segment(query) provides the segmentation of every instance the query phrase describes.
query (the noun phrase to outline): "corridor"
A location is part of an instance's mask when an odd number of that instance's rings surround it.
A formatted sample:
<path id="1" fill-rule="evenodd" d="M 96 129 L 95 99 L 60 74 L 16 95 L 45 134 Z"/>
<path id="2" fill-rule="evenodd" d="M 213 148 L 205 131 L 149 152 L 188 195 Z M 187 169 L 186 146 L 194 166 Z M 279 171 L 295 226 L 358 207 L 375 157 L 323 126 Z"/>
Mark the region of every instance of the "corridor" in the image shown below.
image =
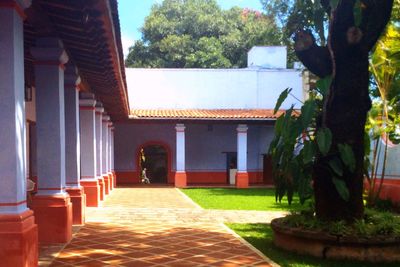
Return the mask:
<path id="1" fill-rule="evenodd" d="M 71 242 L 65 246 L 56 258 L 52 259 L 51 253 L 56 254 L 50 248 L 41 250 L 41 259 L 40 266 L 185 266 L 270 266 L 270 261 L 239 238 L 225 226 L 220 221 L 227 217 L 231 222 L 235 216 L 234 212 L 228 214 L 207 211 L 200 208 L 176 188 L 116 188 L 102 204 L 100 208 L 87 208 L 87 223 L 81 228 L 77 229 Z M 260 218 L 266 215 L 262 212 Z M 257 218 L 255 213 L 252 219 Z"/>

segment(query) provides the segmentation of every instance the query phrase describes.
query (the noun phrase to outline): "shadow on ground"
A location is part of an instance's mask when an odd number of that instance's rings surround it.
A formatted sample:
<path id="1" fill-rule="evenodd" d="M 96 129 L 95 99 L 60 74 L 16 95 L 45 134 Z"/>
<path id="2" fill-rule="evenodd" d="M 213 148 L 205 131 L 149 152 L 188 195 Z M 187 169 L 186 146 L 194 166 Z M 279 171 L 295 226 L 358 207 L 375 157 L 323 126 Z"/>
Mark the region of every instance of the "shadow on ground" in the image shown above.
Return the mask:
<path id="1" fill-rule="evenodd" d="M 152 266 L 160 264 L 164 266 L 270 266 L 258 254 L 251 250 L 236 238 L 227 232 L 219 225 L 212 224 L 208 225 L 203 224 L 193 227 L 183 225 L 165 224 L 144 224 L 126 225 L 106 223 L 88 223 L 76 234 L 73 239 L 54 260 L 50 266 Z"/>

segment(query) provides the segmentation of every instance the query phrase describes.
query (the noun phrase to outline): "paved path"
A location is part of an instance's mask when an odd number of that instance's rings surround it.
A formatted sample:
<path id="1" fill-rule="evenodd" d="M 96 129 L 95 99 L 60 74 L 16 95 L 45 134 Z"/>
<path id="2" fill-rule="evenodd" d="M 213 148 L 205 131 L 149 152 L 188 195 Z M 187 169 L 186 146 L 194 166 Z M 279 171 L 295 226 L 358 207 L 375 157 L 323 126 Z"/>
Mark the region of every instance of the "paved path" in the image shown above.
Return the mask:
<path id="1" fill-rule="evenodd" d="M 100 208 L 87 208 L 87 224 L 74 234 L 74 238 L 61 252 L 50 266 L 271 266 L 271 262 L 264 256 L 228 229 L 222 222 L 269 222 L 272 218 L 282 216 L 281 212 L 228 211 L 204 210 L 200 208 L 178 190 L 174 188 L 116 188 L 107 198 Z"/>

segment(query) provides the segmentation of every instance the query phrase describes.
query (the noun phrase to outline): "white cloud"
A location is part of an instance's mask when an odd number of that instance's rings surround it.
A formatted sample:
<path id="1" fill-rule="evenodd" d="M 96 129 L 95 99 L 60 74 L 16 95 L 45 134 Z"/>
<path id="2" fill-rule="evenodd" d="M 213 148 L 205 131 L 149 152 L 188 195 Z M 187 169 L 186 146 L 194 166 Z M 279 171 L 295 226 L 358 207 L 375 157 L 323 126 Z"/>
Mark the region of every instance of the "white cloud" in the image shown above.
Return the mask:
<path id="1" fill-rule="evenodd" d="M 124 58 L 126 58 L 129 52 L 129 47 L 133 46 L 135 41 L 134 39 L 122 33 L 121 35 L 121 39 L 123 50 Z"/>

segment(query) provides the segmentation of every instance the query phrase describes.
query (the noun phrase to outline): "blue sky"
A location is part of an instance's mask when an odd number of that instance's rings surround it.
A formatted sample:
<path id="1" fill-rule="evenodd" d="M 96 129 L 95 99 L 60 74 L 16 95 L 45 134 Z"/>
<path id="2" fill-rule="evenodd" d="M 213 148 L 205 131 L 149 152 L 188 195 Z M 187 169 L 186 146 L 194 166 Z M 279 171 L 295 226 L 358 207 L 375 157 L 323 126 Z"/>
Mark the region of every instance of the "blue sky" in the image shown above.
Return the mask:
<path id="1" fill-rule="evenodd" d="M 119 13 L 121 28 L 121 34 L 122 42 L 124 49 L 124 53 L 126 56 L 129 46 L 133 45 L 134 41 L 141 38 L 141 35 L 138 29 L 143 25 L 145 17 L 150 13 L 151 6 L 156 3 L 162 2 L 162 0 L 118 0 L 119 8 Z M 262 7 L 259 0 L 217 0 L 218 4 L 224 9 L 228 9 L 234 6 L 245 7 L 255 10 L 262 11 Z"/>

